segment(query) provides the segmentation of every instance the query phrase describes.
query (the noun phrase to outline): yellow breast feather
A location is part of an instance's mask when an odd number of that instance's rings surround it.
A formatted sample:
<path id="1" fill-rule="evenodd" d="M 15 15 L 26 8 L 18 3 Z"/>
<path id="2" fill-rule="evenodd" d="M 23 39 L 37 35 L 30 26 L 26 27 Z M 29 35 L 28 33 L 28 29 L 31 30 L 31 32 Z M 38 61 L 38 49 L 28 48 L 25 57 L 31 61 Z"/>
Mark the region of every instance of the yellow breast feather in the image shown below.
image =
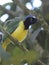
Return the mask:
<path id="1" fill-rule="evenodd" d="M 24 27 L 25 29 L 24 24 L 22 20 L 19 24 L 19 26 L 17 28 L 11 35 L 14 39 L 16 39 L 20 42 L 22 42 L 26 37 L 28 32 L 29 31 L 24 29 Z M 8 38 L 3 42 L 2 46 L 6 51 L 7 46 L 10 44 L 11 40 Z"/>

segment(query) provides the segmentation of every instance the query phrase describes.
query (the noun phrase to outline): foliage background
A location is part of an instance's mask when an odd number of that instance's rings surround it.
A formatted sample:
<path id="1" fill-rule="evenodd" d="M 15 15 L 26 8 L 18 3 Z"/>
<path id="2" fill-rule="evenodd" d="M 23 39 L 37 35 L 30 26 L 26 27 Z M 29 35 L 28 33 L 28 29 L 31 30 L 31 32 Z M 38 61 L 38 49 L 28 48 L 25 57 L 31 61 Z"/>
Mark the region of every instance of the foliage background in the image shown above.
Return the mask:
<path id="1" fill-rule="evenodd" d="M 9 15 L 9 16 L 6 20 L 5 22 L 4 22 L 0 20 L 0 25 L 2 25 L 2 26 L 5 30 L 11 34 L 16 28 L 17 27 L 19 22 L 21 21 L 19 20 L 24 20 L 25 16 L 29 14 L 35 15 L 38 19 L 39 21 L 40 22 L 32 26 L 30 30 L 29 31 L 27 38 L 22 42 L 22 45 L 26 47 L 29 51 L 30 52 L 22 51 L 23 47 L 22 49 L 18 47 L 13 44 L 10 44 L 7 48 L 7 50 L 11 55 L 10 59 L 8 61 L 2 60 L 2 62 L 0 62 L 0 65 L 12 65 L 10 64 L 17 65 L 25 65 L 23 64 L 28 63 L 28 65 L 49 65 L 49 0 L 40 0 L 42 1 L 42 5 L 38 8 L 35 8 L 32 10 L 27 9 L 25 5 L 27 2 L 30 2 L 32 6 L 33 9 L 32 1 L 30 0 L 11 0 L 14 2 L 10 3 L 7 3 L 3 5 L 0 5 L 0 17 L 5 14 L 5 13 Z M 11 9 L 9 10 L 5 8 L 8 4 L 9 5 L 11 6 Z M 4 34 L 3 39 L 4 40 L 8 37 L 5 35 L 6 33 L 5 34 L 3 33 Z M 41 27 L 45 28 L 43 29 L 45 30 L 41 30 Z"/>

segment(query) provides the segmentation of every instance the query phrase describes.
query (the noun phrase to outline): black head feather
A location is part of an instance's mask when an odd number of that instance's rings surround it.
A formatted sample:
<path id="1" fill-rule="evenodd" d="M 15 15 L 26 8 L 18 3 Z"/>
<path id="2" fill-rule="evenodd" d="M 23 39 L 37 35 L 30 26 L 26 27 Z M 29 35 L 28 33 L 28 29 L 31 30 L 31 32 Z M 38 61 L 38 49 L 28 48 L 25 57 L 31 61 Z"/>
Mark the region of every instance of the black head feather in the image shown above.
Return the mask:
<path id="1" fill-rule="evenodd" d="M 37 22 L 37 18 L 36 17 L 32 15 L 28 15 L 28 17 L 27 15 L 24 22 L 25 28 L 26 29 L 28 29 L 30 25 L 31 25 Z"/>

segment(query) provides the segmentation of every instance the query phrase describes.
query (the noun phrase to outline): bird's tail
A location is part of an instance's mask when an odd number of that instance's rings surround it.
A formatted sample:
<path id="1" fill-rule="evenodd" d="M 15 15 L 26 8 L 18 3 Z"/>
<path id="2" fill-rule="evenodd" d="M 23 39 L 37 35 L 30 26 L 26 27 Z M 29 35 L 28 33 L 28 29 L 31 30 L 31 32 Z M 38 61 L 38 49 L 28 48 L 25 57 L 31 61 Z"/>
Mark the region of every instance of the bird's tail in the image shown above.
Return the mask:
<path id="1" fill-rule="evenodd" d="M 7 47 L 10 43 L 10 39 L 8 38 L 3 42 L 2 46 L 5 51 Z"/>

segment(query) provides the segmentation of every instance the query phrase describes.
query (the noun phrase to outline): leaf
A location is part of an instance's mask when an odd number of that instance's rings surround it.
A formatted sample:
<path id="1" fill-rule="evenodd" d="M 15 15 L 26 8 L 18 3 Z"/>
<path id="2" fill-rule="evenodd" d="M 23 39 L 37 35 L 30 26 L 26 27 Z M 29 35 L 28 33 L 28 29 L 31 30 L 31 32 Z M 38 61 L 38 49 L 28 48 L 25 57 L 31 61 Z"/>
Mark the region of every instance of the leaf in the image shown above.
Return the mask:
<path id="1" fill-rule="evenodd" d="M 10 34 L 17 28 L 18 22 L 19 21 L 15 21 L 11 22 L 13 21 L 9 21 L 5 23 L 4 30 L 5 28 L 7 32 L 8 31 Z M 3 40 L 4 40 L 8 37 L 4 35 Z"/>
<path id="2" fill-rule="evenodd" d="M 9 59 L 9 61 L 3 63 L 6 65 L 10 65 L 12 63 L 14 65 L 18 65 L 20 64 L 23 65 L 20 63 L 26 60 L 28 63 L 35 62 L 37 59 L 38 61 L 39 56 L 37 52 L 35 50 L 31 50 L 28 52 L 24 52 L 20 49 L 17 47 L 13 50 L 11 59 Z"/>

